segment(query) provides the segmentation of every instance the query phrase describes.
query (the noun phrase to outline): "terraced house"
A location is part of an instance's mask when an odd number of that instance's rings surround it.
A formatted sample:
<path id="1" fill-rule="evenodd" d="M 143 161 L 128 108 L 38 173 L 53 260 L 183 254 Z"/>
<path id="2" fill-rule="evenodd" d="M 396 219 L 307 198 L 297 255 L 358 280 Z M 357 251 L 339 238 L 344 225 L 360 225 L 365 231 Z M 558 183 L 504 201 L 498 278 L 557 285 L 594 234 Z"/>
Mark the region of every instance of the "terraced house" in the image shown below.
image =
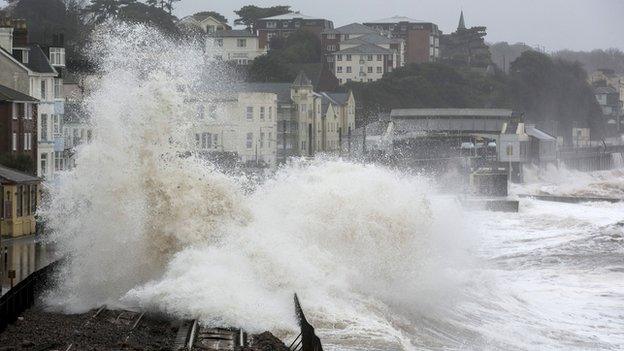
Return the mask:
<path id="1" fill-rule="evenodd" d="M 37 162 L 37 176 L 52 180 L 56 171 L 63 169 L 64 161 L 64 141 L 62 135 L 62 124 L 64 109 L 62 74 L 65 64 L 65 51 L 62 45 L 62 36 L 56 36 L 51 46 L 43 46 L 28 43 L 28 34 L 25 22 L 21 20 L 3 20 L 0 24 L 1 41 L 0 56 L 0 84 L 30 96 L 38 100 L 37 117 Z"/>

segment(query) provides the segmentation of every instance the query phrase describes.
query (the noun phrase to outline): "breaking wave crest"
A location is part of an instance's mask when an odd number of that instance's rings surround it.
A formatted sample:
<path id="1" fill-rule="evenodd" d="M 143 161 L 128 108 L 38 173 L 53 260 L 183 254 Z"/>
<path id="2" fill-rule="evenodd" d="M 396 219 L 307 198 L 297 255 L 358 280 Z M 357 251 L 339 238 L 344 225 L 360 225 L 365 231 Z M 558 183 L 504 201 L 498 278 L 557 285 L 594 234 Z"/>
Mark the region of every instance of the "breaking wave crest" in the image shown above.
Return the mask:
<path id="1" fill-rule="evenodd" d="M 425 178 L 404 175 L 379 167 L 336 160 L 301 161 L 285 167 L 247 193 L 242 180 L 226 174 L 192 153 L 194 110 L 188 102 L 206 86 L 225 84 L 218 71 L 210 72 L 200 45 L 174 42 L 143 26 L 109 25 L 95 36 L 92 55 L 98 59 L 101 74 L 85 104 L 95 138 L 77 150 L 75 168 L 63 174 L 59 187 L 52 190 L 42 212 L 59 250 L 69 259 L 57 285 L 47 298 L 48 306 L 72 313 L 103 305 L 143 308 L 180 317 L 199 318 L 205 324 L 241 326 L 249 330 L 293 330 L 296 326 L 291 295 L 297 291 L 312 320 L 328 333 L 340 329 L 387 342 L 409 345 L 395 326 L 400 314 L 435 310 L 453 300 L 453 286 L 458 283 L 456 267 L 465 263 L 462 214 L 454 201 L 433 197 L 432 184 Z"/>

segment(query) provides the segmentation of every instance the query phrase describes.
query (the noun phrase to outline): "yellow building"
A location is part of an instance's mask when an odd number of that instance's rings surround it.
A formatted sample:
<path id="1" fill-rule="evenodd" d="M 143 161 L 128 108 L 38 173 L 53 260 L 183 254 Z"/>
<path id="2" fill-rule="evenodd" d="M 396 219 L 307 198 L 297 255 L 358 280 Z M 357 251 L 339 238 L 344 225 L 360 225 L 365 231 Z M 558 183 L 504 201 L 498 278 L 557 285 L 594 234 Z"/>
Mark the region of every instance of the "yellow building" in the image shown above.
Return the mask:
<path id="1" fill-rule="evenodd" d="M 41 184 L 41 179 L 0 165 L 0 227 L 0 236 L 5 237 L 15 237 L 27 235 L 34 235 L 36 232 L 36 224 L 35 215 L 38 204 L 40 200 L 39 192 Z"/>

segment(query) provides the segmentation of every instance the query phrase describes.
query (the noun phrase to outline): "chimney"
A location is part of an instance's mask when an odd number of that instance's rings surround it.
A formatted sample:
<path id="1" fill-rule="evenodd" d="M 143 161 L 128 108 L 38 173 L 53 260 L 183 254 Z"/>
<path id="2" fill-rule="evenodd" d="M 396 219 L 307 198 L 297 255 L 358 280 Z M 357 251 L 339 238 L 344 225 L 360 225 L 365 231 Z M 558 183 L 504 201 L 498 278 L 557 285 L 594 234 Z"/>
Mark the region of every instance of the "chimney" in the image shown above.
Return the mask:
<path id="1" fill-rule="evenodd" d="M 12 21 L 14 30 L 13 39 L 13 47 L 26 47 L 28 44 L 28 33 L 26 21 L 22 19 L 17 19 Z"/>
<path id="2" fill-rule="evenodd" d="M 14 30 L 10 19 L 2 18 L 0 21 L 0 47 L 1 47 L 10 53 L 12 53 L 13 47 Z"/>

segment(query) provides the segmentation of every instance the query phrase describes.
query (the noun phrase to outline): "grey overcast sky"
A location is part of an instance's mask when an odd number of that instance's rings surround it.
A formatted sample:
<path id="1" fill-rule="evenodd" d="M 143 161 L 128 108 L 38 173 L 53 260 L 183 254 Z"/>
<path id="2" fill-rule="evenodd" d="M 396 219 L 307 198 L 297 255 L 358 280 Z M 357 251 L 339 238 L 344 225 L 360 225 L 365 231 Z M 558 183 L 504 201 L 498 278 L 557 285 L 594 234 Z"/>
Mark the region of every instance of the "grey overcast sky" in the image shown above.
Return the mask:
<path id="1" fill-rule="evenodd" d="M 236 17 L 233 11 L 249 4 L 260 6 L 267 6 L 280 4 L 290 5 L 293 9 L 309 15 L 331 19 L 336 27 L 345 24 L 401 15 L 438 24 L 439 28 L 446 33 L 456 29 L 461 8 L 464 12 L 467 26 L 483 25 L 488 28 L 487 42 L 507 41 L 511 43 L 523 42 L 531 46 L 544 46 L 548 51 L 564 49 L 583 50 L 614 48 L 624 49 L 624 0 L 281 0 L 180 0 L 174 13 L 179 17 L 205 10 L 214 10 L 226 16 L 231 24 Z"/>

